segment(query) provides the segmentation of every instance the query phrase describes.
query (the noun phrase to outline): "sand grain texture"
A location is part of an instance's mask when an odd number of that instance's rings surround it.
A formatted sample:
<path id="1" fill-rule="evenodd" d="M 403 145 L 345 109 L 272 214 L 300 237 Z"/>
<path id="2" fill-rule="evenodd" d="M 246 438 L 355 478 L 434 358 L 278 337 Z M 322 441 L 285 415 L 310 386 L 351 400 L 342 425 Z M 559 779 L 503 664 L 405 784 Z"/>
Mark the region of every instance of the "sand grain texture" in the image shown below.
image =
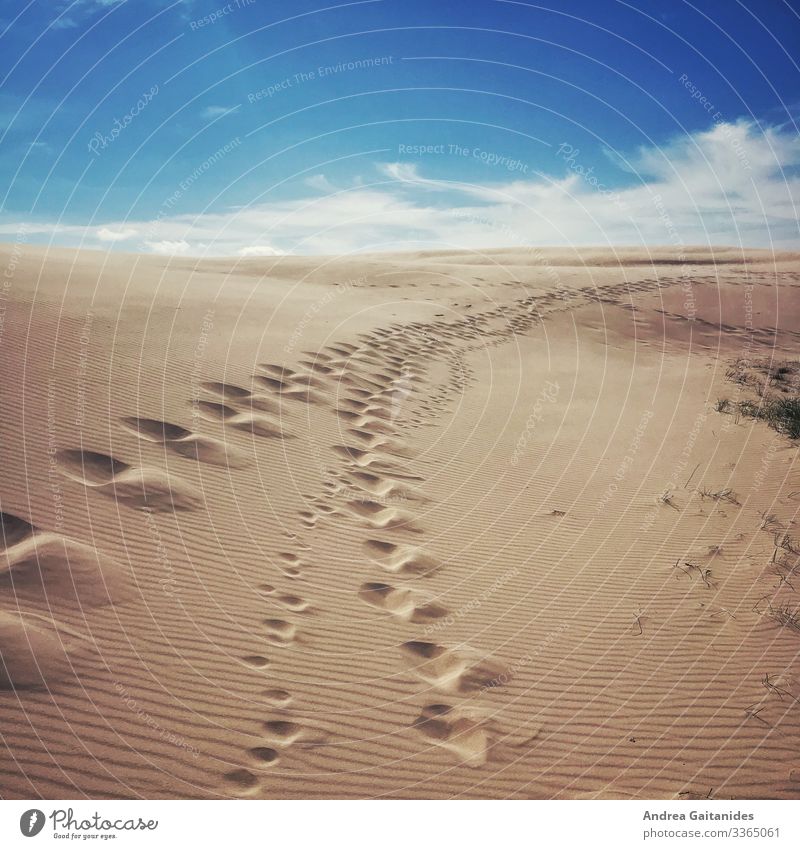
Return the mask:
<path id="1" fill-rule="evenodd" d="M 367 798 L 795 798 L 800 792 L 800 632 L 775 613 L 798 603 L 793 584 L 800 483 L 795 442 L 761 422 L 716 410 L 718 399 L 756 399 L 752 384 L 730 379 L 736 364 L 797 359 L 800 259 L 793 254 L 692 249 L 683 263 L 672 250 L 550 250 L 535 260 L 526 250 L 231 260 L 181 260 L 29 248 L 16 258 L 0 343 L 8 371 L 0 405 L 3 457 L 0 491 L 0 791 L 4 798 Z"/>

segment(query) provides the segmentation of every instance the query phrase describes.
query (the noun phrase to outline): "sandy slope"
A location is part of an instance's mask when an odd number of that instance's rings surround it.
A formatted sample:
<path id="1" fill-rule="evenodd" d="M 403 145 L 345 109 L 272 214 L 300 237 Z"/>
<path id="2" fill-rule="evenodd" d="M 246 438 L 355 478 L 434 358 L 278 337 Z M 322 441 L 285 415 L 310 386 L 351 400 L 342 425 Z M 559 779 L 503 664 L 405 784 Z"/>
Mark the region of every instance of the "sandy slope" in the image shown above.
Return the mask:
<path id="1" fill-rule="evenodd" d="M 798 597 L 774 566 L 789 562 L 796 517 L 800 492 L 795 443 L 760 424 L 714 411 L 716 399 L 755 397 L 724 377 L 734 359 L 797 356 L 800 260 L 791 255 L 692 250 L 683 265 L 670 250 L 436 252 L 361 257 L 194 261 L 5 247 L 0 347 L 7 369 L 1 392 L 3 557 L 0 563 L 0 791 L 4 797 L 793 797 L 800 793 L 800 633 L 777 623 L 769 611 Z"/>

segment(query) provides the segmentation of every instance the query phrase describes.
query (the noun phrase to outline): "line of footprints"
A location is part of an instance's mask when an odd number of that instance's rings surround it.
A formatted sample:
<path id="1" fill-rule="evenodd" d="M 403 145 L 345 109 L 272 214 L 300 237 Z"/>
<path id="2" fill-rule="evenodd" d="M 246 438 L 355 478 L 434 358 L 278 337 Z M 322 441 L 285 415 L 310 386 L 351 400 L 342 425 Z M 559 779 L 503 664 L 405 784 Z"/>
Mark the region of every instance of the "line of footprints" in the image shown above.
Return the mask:
<path id="1" fill-rule="evenodd" d="M 380 580 L 366 581 L 356 591 L 366 605 L 402 622 L 424 626 L 446 617 L 449 611 L 413 584 L 439 570 L 443 565 L 424 553 L 417 539 L 425 533 L 415 516 L 415 508 L 428 502 L 418 487 L 424 480 L 406 469 L 412 454 L 401 437 L 402 429 L 424 424 L 423 414 L 413 407 L 415 390 L 424 379 L 424 362 L 428 355 L 442 353 L 428 335 L 419 336 L 405 327 L 393 333 L 380 332 L 364 338 L 360 346 L 332 347 L 312 354 L 300 364 L 321 378 L 315 388 L 328 397 L 327 380 L 336 380 L 335 414 L 340 418 L 347 443 L 333 446 L 340 463 L 325 483 L 325 496 L 308 498 L 309 507 L 300 513 L 301 526 L 310 532 L 324 519 L 344 518 L 371 532 L 363 553 L 383 573 Z M 443 747 L 469 766 L 480 766 L 510 744 L 487 709 L 468 704 L 474 694 L 499 686 L 506 679 L 505 668 L 466 646 L 452 648 L 424 640 L 407 640 L 398 648 L 402 665 L 427 691 L 434 690 L 446 694 L 449 701 L 423 703 L 412 726 L 428 744 Z M 285 647 L 298 636 L 292 624 L 272 618 L 266 622 L 270 643 Z M 300 556 L 286 551 L 284 574 L 293 579 L 302 562 Z M 232 780 L 257 790 L 259 778 L 248 770 L 238 770 Z M 274 595 L 274 600 L 288 608 L 305 611 L 305 603 L 296 596 Z M 449 388 L 454 395 L 464 387 L 457 376 Z"/>
<path id="2" fill-rule="evenodd" d="M 418 487 L 424 480 L 406 470 L 411 454 L 400 433 L 429 425 L 474 380 L 463 355 L 482 346 L 502 344 L 516 333 L 525 333 L 547 313 L 563 311 L 578 302 L 597 301 L 597 292 L 588 287 L 570 292 L 528 296 L 512 304 L 448 321 L 389 326 L 361 336 L 357 345 L 333 344 L 318 352 L 305 352 L 296 369 L 269 363 L 260 364 L 249 389 L 220 381 L 202 381 L 199 397 L 192 400 L 193 419 L 267 440 L 290 440 L 297 437 L 286 427 L 285 402 L 323 405 L 335 413 L 347 438 L 332 448 L 340 463 L 325 484 L 325 497 L 312 499 L 299 517 L 301 527 L 309 531 L 326 518 L 341 517 L 371 531 L 363 553 L 383 574 L 355 589 L 365 605 L 404 622 L 425 627 L 447 615 L 447 610 L 413 585 L 443 566 L 423 552 L 419 542 L 424 532 L 414 512 L 428 501 Z M 57 612 L 124 601 L 132 591 L 122 566 L 92 547 L 40 528 L 12 512 L 0 512 L 0 620 L 4 665 L 0 673 L 0 689 L 49 687 L 68 675 L 76 659 L 95 650 L 88 636 L 59 620 Z M 452 753 L 469 765 L 480 766 L 510 743 L 487 712 L 469 704 L 469 698 L 506 680 L 505 669 L 464 646 L 454 648 L 421 639 L 404 641 L 399 650 L 403 665 L 425 688 L 446 694 L 448 701 L 423 703 L 413 726 L 425 740 Z M 153 466 L 143 466 L 92 450 L 68 449 L 57 454 L 61 473 L 122 505 L 153 512 L 179 512 L 198 508 L 202 503 L 195 488 L 178 476 Z M 275 714 L 264 722 L 259 745 L 248 750 L 249 766 L 225 774 L 229 783 L 240 793 L 258 793 L 260 769 L 277 764 L 281 752 L 293 746 L 318 746 L 327 736 L 295 721 L 290 714 L 292 694 L 277 687 L 262 692 Z M 235 469 L 248 466 L 249 457 L 232 443 L 171 422 L 130 415 L 119 422 L 123 429 L 171 454 L 194 462 Z M 272 609 L 263 623 L 266 644 L 283 650 L 304 639 L 296 620 L 313 612 L 313 606 L 300 596 L 263 583 L 259 588 Z M 302 578 L 306 565 L 293 533 L 294 550 L 279 554 L 278 570 L 289 581 Z M 608 287 L 603 293 L 610 298 L 677 284 L 674 278 Z M 445 362 L 450 377 L 417 393 L 433 362 Z M 270 664 L 263 655 L 247 655 L 241 661 L 258 670 Z"/>
<path id="3" fill-rule="evenodd" d="M 385 579 L 366 582 L 356 591 L 364 603 L 404 622 L 426 626 L 449 612 L 410 583 L 440 569 L 440 564 L 424 554 L 416 541 L 424 532 L 413 511 L 427 500 L 416 486 L 424 481 L 405 468 L 412 455 L 399 432 L 428 425 L 445 405 L 471 382 L 462 353 L 489 340 L 495 345 L 532 324 L 530 298 L 515 304 L 516 325 L 496 310 L 449 322 L 389 326 L 361 336 L 358 344 L 330 345 L 318 352 L 305 352 L 294 370 L 280 364 L 260 363 L 250 389 L 216 380 L 200 383 L 202 395 L 191 402 L 193 417 L 266 440 L 289 440 L 297 437 L 287 428 L 286 402 L 322 405 L 334 411 L 348 439 L 332 447 L 340 465 L 325 484 L 325 497 L 309 499 L 309 508 L 299 515 L 301 527 L 311 531 L 323 518 L 344 517 L 379 535 L 367 541 L 365 553 L 385 574 Z M 473 766 L 487 760 L 497 729 L 489 716 L 455 699 L 496 685 L 504 670 L 465 647 L 454 649 L 419 640 L 404 642 L 399 651 L 408 670 L 424 685 L 451 695 L 451 703 L 424 704 L 414 727 L 431 743 L 446 748 Z M 180 512 L 202 506 L 197 490 L 179 476 L 158 468 L 128 463 L 110 454 L 69 448 L 57 454 L 61 471 L 86 487 L 129 507 L 155 512 Z M 162 446 L 164 451 L 195 462 L 235 469 L 248 465 L 248 455 L 229 442 L 171 422 L 130 415 L 120 420 L 120 426 L 141 440 Z M 280 752 L 294 745 L 317 746 L 326 738 L 287 716 L 291 694 L 273 688 L 265 695 L 277 713 L 263 725 L 264 743 L 248 751 L 252 768 L 277 764 Z M 264 584 L 259 589 L 281 613 L 264 619 L 265 643 L 282 650 L 304 639 L 295 618 L 313 613 L 313 607 L 298 595 Z M 289 580 L 301 578 L 305 567 L 301 551 L 283 551 L 279 556 L 279 571 Z M 428 363 L 438 360 L 447 363 L 451 377 L 423 394 L 416 391 L 425 378 Z M 241 768 L 225 774 L 229 782 L 240 792 L 258 792 L 261 780 L 251 769 Z M 241 661 L 262 670 L 270 663 L 264 655 L 247 655 Z M 105 571 L 114 574 L 113 564 L 104 564 Z M 499 329 L 489 323 L 502 318 Z"/>

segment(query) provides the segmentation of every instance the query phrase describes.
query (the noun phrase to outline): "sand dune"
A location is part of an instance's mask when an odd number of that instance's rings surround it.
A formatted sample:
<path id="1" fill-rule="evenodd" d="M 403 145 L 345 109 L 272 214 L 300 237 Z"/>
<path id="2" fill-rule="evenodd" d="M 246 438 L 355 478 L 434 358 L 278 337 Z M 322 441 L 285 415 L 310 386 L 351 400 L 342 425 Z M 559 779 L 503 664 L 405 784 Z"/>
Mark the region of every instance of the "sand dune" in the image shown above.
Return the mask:
<path id="1" fill-rule="evenodd" d="M 0 343 L 9 369 L 0 406 L 4 472 L 0 486 L 0 721 L 4 730 L 0 790 L 4 798 L 143 797 L 795 798 L 800 791 L 800 679 L 797 675 L 800 481 L 795 440 L 747 411 L 764 396 L 792 397 L 797 388 L 800 256 L 728 249 L 430 251 L 350 257 L 197 260 L 17 248 Z"/>

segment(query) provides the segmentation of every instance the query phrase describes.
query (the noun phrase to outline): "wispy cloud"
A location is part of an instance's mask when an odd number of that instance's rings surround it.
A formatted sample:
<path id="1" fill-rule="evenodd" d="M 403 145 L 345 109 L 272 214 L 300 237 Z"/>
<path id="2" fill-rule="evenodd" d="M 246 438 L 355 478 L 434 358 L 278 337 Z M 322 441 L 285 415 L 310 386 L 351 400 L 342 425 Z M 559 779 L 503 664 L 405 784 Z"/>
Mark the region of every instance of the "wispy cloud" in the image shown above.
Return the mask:
<path id="1" fill-rule="evenodd" d="M 52 21 L 50 27 L 55 30 L 76 28 L 78 26 L 78 22 L 70 16 L 62 15 Z"/>
<path id="2" fill-rule="evenodd" d="M 185 254 L 246 256 L 279 253 L 337 254 L 359 251 L 426 247 L 485 248 L 524 245 L 648 245 L 739 244 L 749 246 L 800 247 L 796 206 L 800 198 L 800 138 L 795 134 L 741 120 L 676 140 L 658 148 L 642 148 L 627 155 L 626 188 L 611 190 L 595 179 L 590 163 L 554 150 L 552 178 L 541 176 L 480 185 L 430 179 L 415 164 L 386 162 L 372 178 L 338 190 L 323 180 L 305 180 L 301 189 L 305 197 L 241 207 L 226 212 L 168 216 L 149 221 L 106 222 L 97 226 L 27 224 L 28 232 L 61 244 Z M 0 224 L 0 235 L 17 232 L 19 221 Z"/>
<path id="3" fill-rule="evenodd" d="M 62 13 L 50 23 L 51 29 L 69 29 L 81 26 L 81 20 L 85 20 L 93 15 L 127 3 L 131 4 L 133 0 L 61 0 L 53 5 L 57 11 Z M 173 0 L 157 0 L 165 5 L 179 5 Z M 189 3 L 193 0 L 177 0 L 182 5 Z M 137 0 L 140 5 L 142 0 Z"/>
<path id="4" fill-rule="evenodd" d="M 241 105 L 230 106 L 212 105 L 203 109 L 200 116 L 206 119 L 213 119 L 232 114 L 238 111 Z"/>
<path id="5" fill-rule="evenodd" d="M 52 4 L 59 15 L 50 22 L 50 30 L 65 30 L 81 27 L 81 21 L 86 20 L 94 13 L 122 4 L 126 0 L 60 0 L 60 2 Z"/>
<path id="6" fill-rule="evenodd" d="M 283 252 L 270 246 L 262 245 L 253 245 L 251 246 L 243 247 L 237 251 L 238 255 L 243 257 L 262 256 L 274 256 L 281 255 Z"/>
<path id="7" fill-rule="evenodd" d="M 305 184 L 313 189 L 327 193 L 335 191 L 337 190 L 335 188 L 324 174 L 316 174 L 305 179 Z"/>

